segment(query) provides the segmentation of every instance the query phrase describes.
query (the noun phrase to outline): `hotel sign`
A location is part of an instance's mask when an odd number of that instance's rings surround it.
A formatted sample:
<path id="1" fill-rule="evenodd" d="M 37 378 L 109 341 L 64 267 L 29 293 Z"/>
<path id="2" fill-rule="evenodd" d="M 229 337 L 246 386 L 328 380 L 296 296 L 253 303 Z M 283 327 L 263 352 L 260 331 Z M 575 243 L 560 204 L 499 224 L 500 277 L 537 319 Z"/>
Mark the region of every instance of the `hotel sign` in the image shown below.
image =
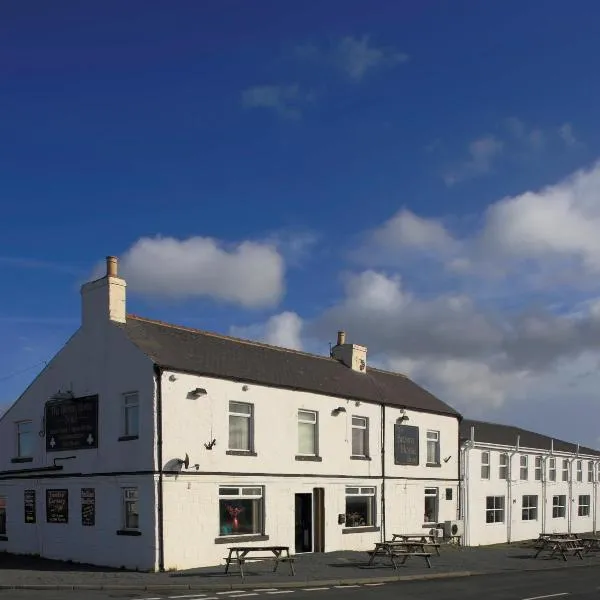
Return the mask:
<path id="1" fill-rule="evenodd" d="M 408 465 L 415 466 L 419 465 L 419 427 L 414 426 L 394 424 L 394 462 L 398 465 Z"/>
<path id="2" fill-rule="evenodd" d="M 84 397 L 65 400 L 51 401 L 46 404 L 45 411 L 45 435 L 47 452 L 98 448 L 98 394 Z"/>

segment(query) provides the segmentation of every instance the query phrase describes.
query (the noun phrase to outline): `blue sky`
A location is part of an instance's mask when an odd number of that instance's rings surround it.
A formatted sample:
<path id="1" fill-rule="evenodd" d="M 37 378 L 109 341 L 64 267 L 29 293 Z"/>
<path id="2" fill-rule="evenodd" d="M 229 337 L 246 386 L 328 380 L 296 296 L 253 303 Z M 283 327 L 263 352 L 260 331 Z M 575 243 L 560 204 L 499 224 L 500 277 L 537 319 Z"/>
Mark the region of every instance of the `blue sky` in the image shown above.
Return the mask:
<path id="1" fill-rule="evenodd" d="M 12 402 L 79 324 L 79 285 L 91 277 L 106 254 L 119 255 L 129 285 L 128 310 L 137 314 L 323 353 L 340 326 L 352 341 L 368 345 L 370 363 L 405 372 L 468 415 L 513 423 L 591 445 L 600 445 L 595 426 L 600 333 L 600 243 L 595 240 L 600 221 L 599 100 L 600 39 L 596 29 L 600 7 L 593 1 L 529 3 L 511 1 L 455 1 L 201 2 L 13 2 L 0 6 L 0 74 L 2 81 L 0 128 L 0 275 L 5 292 L 0 297 L 0 405 Z M 567 399 L 571 410 L 556 420 Z"/>

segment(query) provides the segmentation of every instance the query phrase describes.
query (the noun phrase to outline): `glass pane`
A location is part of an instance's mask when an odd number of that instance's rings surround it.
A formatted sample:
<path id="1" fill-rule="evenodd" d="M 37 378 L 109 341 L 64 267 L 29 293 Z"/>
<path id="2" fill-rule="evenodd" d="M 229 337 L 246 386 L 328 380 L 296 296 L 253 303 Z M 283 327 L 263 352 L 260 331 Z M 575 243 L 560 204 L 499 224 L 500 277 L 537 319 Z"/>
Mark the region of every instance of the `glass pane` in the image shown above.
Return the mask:
<path id="1" fill-rule="evenodd" d="M 306 421 L 310 423 L 315 423 L 316 421 L 316 414 L 312 411 L 307 411 L 299 410 L 298 412 L 298 416 L 299 420 L 304 421 Z"/>
<path id="2" fill-rule="evenodd" d="M 437 498 L 433 496 L 425 496 L 424 503 L 424 521 L 429 523 L 437 521 Z"/>
<path id="3" fill-rule="evenodd" d="M 365 488 L 361 488 L 361 494 L 374 495 L 375 493 L 375 488 L 373 487 L 363 487 Z"/>
<path id="4" fill-rule="evenodd" d="M 125 412 L 125 435 L 138 435 L 139 431 L 139 408 L 136 404 L 136 406 L 132 406 L 126 407 Z"/>
<path id="5" fill-rule="evenodd" d="M 346 496 L 346 527 L 374 526 L 374 496 Z"/>
<path id="6" fill-rule="evenodd" d="M 352 417 L 352 425 L 358 427 L 366 427 L 366 419 L 361 417 Z"/>
<path id="7" fill-rule="evenodd" d="M 243 416 L 238 416 L 230 414 L 229 417 L 229 448 L 233 450 L 250 450 L 250 419 Z"/>
<path id="8" fill-rule="evenodd" d="M 262 498 L 244 499 L 219 500 L 219 513 L 220 517 L 219 526 L 219 534 L 223 536 L 226 535 L 234 535 L 258 533 L 262 533 Z"/>
<path id="9" fill-rule="evenodd" d="M 352 455 L 357 456 L 366 456 L 366 446 L 365 442 L 366 434 L 366 429 L 362 429 L 352 428 Z"/>
<path id="10" fill-rule="evenodd" d="M 219 488 L 219 495 L 222 496 L 238 496 L 240 493 L 240 489 L 236 487 L 223 487 Z"/>
<path id="11" fill-rule="evenodd" d="M 351 495 L 351 494 L 355 494 L 358 495 L 359 493 L 359 488 L 357 487 L 347 487 L 346 490 L 346 494 Z"/>
<path id="12" fill-rule="evenodd" d="M 316 429 L 315 424 L 299 422 L 298 427 L 298 450 L 299 454 L 303 454 L 312 455 L 316 454 L 316 444 L 315 435 Z"/>
<path id="13" fill-rule="evenodd" d="M 251 406 L 250 404 L 231 401 L 230 400 L 229 407 L 230 412 L 239 413 L 244 414 L 251 415 Z"/>
<path id="14" fill-rule="evenodd" d="M 6 512 L 5 508 L 0 507 L 0 534 L 5 535 L 6 535 L 7 531 L 6 530 Z"/>
<path id="15" fill-rule="evenodd" d="M 255 488 L 243 488 L 242 491 L 242 495 L 248 495 L 261 496 L 262 494 L 262 490 L 259 486 Z"/>
<path id="16" fill-rule="evenodd" d="M 29 457 L 33 456 L 34 444 L 33 427 L 31 422 L 18 423 L 18 457 Z"/>

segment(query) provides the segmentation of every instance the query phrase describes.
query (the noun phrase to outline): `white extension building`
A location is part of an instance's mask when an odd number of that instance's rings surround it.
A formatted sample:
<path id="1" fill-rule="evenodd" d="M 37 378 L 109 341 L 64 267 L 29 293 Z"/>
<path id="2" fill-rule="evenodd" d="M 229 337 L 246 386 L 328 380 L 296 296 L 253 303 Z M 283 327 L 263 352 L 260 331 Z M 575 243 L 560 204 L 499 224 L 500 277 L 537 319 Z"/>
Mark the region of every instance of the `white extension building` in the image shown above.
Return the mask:
<path id="1" fill-rule="evenodd" d="M 289 545 L 294 552 L 317 552 L 347 549 L 365 549 L 397 532 L 427 531 L 458 516 L 460 414 L 403 376 L 370 368 L 366 362 L 366 348 L 347 343 L 341 331 L 331 357 L 312 355 L 126 315 L 126 283 L 117 274 L 117 260 L 109 257 L 106 276 L 82 287 L 82 325 L 0 420 L 0 550 L 112 566 L 150 570 L 177 569 L 220 564 L 226 543 Z"/>
<path id="2" fill-rule="evenodd" d="M 537 538 L 540 533 L 584 533 L 597 531 L 600 519 L 599 476 L 600 451 L 587 448 L 514 427 L 484 422 L 464 420 L 461 424 L 461 469 L 462 473 L 461 510 L 464 517 L 464 544 L 474 546 L 510 542 Z"/>

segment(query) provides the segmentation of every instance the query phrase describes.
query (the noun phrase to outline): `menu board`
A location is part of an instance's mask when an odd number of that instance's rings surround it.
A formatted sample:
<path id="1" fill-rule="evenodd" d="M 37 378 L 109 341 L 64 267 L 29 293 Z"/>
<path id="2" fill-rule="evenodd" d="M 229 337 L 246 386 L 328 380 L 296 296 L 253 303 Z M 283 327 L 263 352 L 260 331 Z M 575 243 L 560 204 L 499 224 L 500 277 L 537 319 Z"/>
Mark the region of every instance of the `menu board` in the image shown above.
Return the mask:
<path id="1" fill-rule="evenodd" d="M 64 489 L 48 489 L 46 492 L 46 507 L 47 523 L 68 523 L 68 490 Z"/>
<path id="2" fill-rule="evenodd" d="M 24 490 L 24 519 L 26 524 L 32 524 L 36 523 L 36 490 Z"/>
<path id="3" fill-rule="evenodd" d="M 403 425 L 394 424 L 394 462 L 398 465 L 409 465 L 414 466 L 419 465 L 419 427 L 415 426 Z"/>
<path id="4" fill-rule="evenodd" d="M 95 526 L 95 488 L 81 488 L 81 516 L 82 526 Z"/>
<path id="5" fill-rule="evenodd" d="M 46 403 L 45 412 L 45 435 L 47 452 L 69 450 L 93 449 L 98 447 L 98 394 L 84 397 L 67 400 L 53 401 Z"/>

